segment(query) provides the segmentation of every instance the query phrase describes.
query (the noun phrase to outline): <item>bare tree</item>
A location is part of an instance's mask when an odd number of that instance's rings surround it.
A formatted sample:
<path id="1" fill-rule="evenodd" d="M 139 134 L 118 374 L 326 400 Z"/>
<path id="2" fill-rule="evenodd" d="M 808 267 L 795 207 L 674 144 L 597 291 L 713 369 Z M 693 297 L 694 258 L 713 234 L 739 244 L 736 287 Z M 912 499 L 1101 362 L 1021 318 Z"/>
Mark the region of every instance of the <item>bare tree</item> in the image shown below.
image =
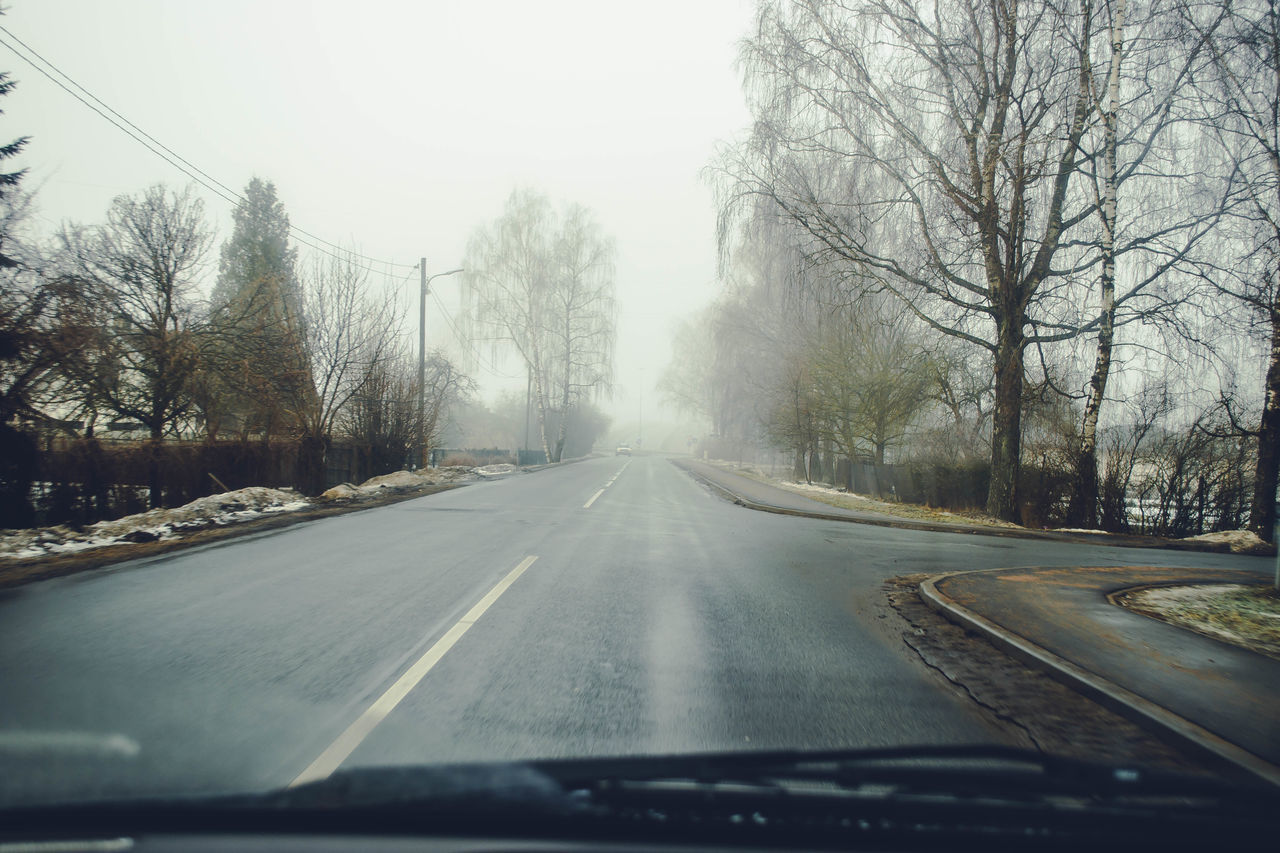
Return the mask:
<path id="1" fill-rule="evenodd" d="M 316 258 L 303 280 L 303 309 L 306 319 L 305 351 L 313 384 L 289 383 L 296 390 L 287 401 L 291 417 L 302 427 L 303 464 L 300 488 L 313 494 L 324 488 L 325 452 L 339 417 L 377 373 L 376 368 L 392 361 L 396 355 L 400 314 L 393 300 L 372 300 L 366 295 L 367 273 L 355 256 L 339 257 Z"/>
<path id="2" fill-rule="evenodd" d="M 403 465 L 413 457 L 417 442 L 419 417 L 424 418 L 422 433 L 427 449 L 438 447 L 454 407 L 468 398 L 477 386 L 440 349 L 427 355 L 424 372 L 426 383 L 423 409 L 419 413 L 419 399 L 417 391 L 417 361 L 406 352 L 396 352 L 392 358 L 368 363 L 359 394 L 354 396 L 339 418 L 339 429 L 345 438 L 355 441 L 367 456 L 372 474 L 387 473 Z"/>
<path id="3" fill-rule="evenodd" d="M 936 332 L 960 338 L 992 352 L 995 397 L 989 513 L 1008 519 L 1016 517 L 1025 347 L 1077 334 L 1078 324 L 1064 321 L 1059 312 L 1075 310 L 1067 282 L 1051 282 L 1064 232 L 1076 222 L 1064 207 L 1090 109 L 1087 14 L 1069 17 L 1050 5 L 977 1 L 923 6 L 903 0 L 811 0 L 786 9 L 778 2 L 762 6 L 757 34 L 747 42 L 743 54 L 755 123 L 751 141 L 730 153 L 720 169 L 729 180 L 723 207 L 732 215 L 750 196 L 766 195 L 810 236 L 813 251 L 841 264 L 855 284 L 872 279 Z"/>
<path id="4" fill-rule="evenodd" d="M 932 376 L 926 351 L 919 345 L 919 336 L 910 319 L 901 312 L 877 310 L 873 299 L 865 298 L 834 312 L 809 349 L 813 390 L 812 396 L 824 437 L 830 438 L 846 459 L 855 460 L 869 456 L 876 465 L 884 465 L 886 448 L 897 445 L 928 401 Z"/>
<path id="5" fill-rule="evenodd" d="M 560 221 L 546 197 L 532 191 L 516 190 L 508 200 L 502 217 L 476 231 L 468 246 L 466 262 L 467 323 L 496 345 L 511 345 L 520 356 L 529 372 L 543 448 L 549 461 L 559 462 L 573 407 L 607 387 L 612 374 L 614 327 L 613 246 L 585 210 L 575 207 Z M 550 439 L 547 416 L 553 409 L 559 413 L 559 428 L 554 442 Z"/>
<path id="6" fill-rule="evenodd" d="M 586 209 L 576 205 L 567 211 L 558 234 L 554 250 L 554 272 L 546 322 L 551 372 L 558 394 L 559 425 L 549 461 L 560 462 L 563 455 L 571 411 L 583 402 L 593 399 L 610 387 L 612 379 L 612 358 L 616 331 L 614 287 L 614 245 Z"/>
<path id="7" fill-rule="evenodd" d="M 98 322 L 98 333 L 92 362 L 76 367 L 75 380 L 83 384 L 93 406 L 142 424 L 153 440 L 177 429 L 192 410 L 191 382 L 198 363 L 198 317 L 196 311 L 195 282 L 212 237 L 204 222 L 202 203 L 189 188 L 173 193 L 157 184 L 138 196 L 119 196 L 113 201 L 104 225 L 89 227 L 66 226 L 58 238 L 68 270 Z"/>
<path id="8" fill-rule="evenodd" d="M 1181 20 L 1192 40 L 1203 45 L 1204 60 L 1196 79 L 1202 106 L 1201 121 L 1221 160 L 1217 174 L 1239 203 L 1231 208 L 1228 227 L 1222 229 L 1221 260 L 1204 262 L 1205 279 L 1237 309 L 1245 309 L 1243 319 L 1231 311 L 1225 319 L 1236 327 L 1245 326 L 1267 348 L 1260 421 L 1256 430 L 1257 452 L 1249 526 L 1265 541 L 1273 541 L 1277 484 L 1280 477 L 1280 4 L 1275 0 L 1245 0 L 1241 2 L 1214 4 L 1181 3 Z"/>
<path id="9" fill-rule="evenodd" d="M 465 402 L 475 393 L 477 386 L 474 380 L 460 369 L 459 365 L 447 357 L 443 351 L 437 349 L 428 356 L 424 373 L 425 377 L 424 409 L 421 415 L 423 419 L 423 434 L 427 448 L 435 448 L 441 445 L 455 407 Z"/>
<path id="10" fill-rule="evenodd" d="M 1169 22 L 1175 0 L 1101 0 L 1095 15 L 1095 56 L 1088 57 L 1094 118 L 1082 141 L 1081 176 L 1082 212 L 1093 215 L 1097 230 L 1080 234 L 1068 245 L 1083 252 L 1060 274 L 1074 276 L 1097 275 L 1096 346 L 1086 389 L 1070 515 L 1071 524 L 1093 527 L 1098 513 L 1097 430 L 1113 365 L 1117 331 L 1126 325 L 1158 323 L 1184 336 L 1191 335 L 1187 309 L 1193 298 L 1195 259 L 1231 201 L 1228 193 L 1218 192 L 1198 176 L 1198 164 L 1184 153 L 1197 137 L 1185 92 L 1200 60 L 1202 42 L 1185 40 Z"/>

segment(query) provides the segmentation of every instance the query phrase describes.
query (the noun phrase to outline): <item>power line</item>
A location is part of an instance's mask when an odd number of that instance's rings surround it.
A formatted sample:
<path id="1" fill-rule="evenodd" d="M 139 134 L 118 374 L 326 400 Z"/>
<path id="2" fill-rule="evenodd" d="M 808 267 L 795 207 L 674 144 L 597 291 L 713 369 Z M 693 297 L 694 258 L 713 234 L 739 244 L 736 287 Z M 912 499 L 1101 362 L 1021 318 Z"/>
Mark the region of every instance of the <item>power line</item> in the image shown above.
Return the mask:
<path id="1" fill-rule="evenodd" d="M 454 335 L 456 340 L 471 351 L 482 365 L 495 375 L 510 379 L 515 379 L 519 377 L 500 371 L 491 360 L 485 358 L 480 351 L 470 339 L 463 336 L 458 329 L 452 317 L 442 301 L 433 290 L 430 294 L 441 312 Z"/>
<path id="2" fill-rule="evenodd" d="M 2 39 L 0 43 L 52 82 L 137 142 L 230 204 L 237 206 L 247 203 L 242 196 L 159 141 L 101 100 L 6 28 L 0 24 L 0 30 L 39 61 L 33 59 Z M 416 268 L 416 264 L 410 265 L 377 259 L 349 250 L 290 223 L 296 241 L 316 251 L 345 260 L 355 258 L 385 267 Z M 367 272 L 376 273 L 372 266 L 362 266 Z M 337 254 L 315 243 L 321 244 L 341 253 Z"/>

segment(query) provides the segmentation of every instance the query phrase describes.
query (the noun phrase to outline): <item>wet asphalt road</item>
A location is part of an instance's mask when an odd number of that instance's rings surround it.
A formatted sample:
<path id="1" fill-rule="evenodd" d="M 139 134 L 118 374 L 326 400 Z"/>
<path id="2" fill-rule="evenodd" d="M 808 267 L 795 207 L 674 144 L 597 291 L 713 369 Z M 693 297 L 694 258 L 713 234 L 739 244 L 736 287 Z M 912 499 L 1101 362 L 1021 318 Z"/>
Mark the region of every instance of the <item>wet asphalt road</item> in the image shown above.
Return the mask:
<path id="1" fill-rule="evenodd" d="M 880 608 L 882 580 L 903 573 L 1030 565 L 1208 565 L 1268 572 L 1270 559 L 1113 548 L 898 530 L 759 513 L 728 504 L 662 457 L 598 458 L 78 576 L 44 582 L 0 595 L 0 801 L 258 790 L 286 785 L 327 755 L 341 766 L 719 750 L 1002 742 L 1002 735 L 912 658 Z M 528 568 L 494 598 L 489 592 L 521 564 Z"/>

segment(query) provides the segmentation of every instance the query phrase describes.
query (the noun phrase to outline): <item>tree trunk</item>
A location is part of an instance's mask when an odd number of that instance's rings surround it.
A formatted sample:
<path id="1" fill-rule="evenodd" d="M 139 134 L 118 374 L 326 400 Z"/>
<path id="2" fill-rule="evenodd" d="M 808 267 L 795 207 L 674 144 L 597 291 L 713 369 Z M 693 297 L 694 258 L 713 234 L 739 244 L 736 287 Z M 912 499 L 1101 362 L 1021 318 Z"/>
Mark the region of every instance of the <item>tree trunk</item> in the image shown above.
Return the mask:
<path id="1" fill-rule="evenodd" d="M 1021 415 L 1024 376 L 1023 353 L 1024 338 L 1021 320 L 1019 316 L 1001 318 L 999 330 L 999 344 L 994 355 L 995 383 L 991 469 L 986 511 L 992 516 L 1011 522 L 1019 521 L 1017 494 L 1020 466 Z"/>
<path id="2" fill-rule="evenodd" d="M 323 437 L 308 433 L 300 439 L 298 447 L 297 478 L 299 491 L 306 495 L 312 496 L 320 494 L 325 488 L 326 466 L 326 442 Z"/>
<path id="3" fill-rule="evenodd" d="M 569 365 L 569 354 L 566 350 L 565 356 L 566 362 L 563 390 L 561 398 L 560 419 L 557 432 L 557 437 L 554 449 L 555 457 L 551 461 L 559 463 L 562 459 L 563 451 L 566 442 L 569 413 L 571 371 Z"/>
<path id="4" fill-rule="evenodd" d="M 1108 379 L 1114 345 L 1117 197 L 1117 116 L 1123 43 L 1123 32 L 1126 0 L 1114 2 L 1110 44 L 1111 49 L 1106 103 L 1101 110 L 1104 128 L 1103 160 L 1101 169 L 1102 191 L 1100 210 L 1102 223 L 1101 252 L 1101 308 L 1097 352 L 1084 413 L 1076 475 L 1069 515 L 1074 527 L 1096 527 L 1098 512 L 1097 442 L 1097 425 Z"/>
<path id="5" fill-rule="evenodd" d="M 543 386 L 541 372 L 538 365 L 534 365 L 532 372 L 534 380 L 535 399 L 539 432 L 541 442 L 545 457 L 548 462 L 552 461 L 551 450 L 547 433 L 546 416 L 546 403 L 545 390 Z"/>
<path id="6" fill-rule="evenodd" d="M 153 429 L 146 450 L 148 473 L 148 505 L 150 509 L 159 508 L 162 504 L 163 491 L 162 486 L 161 463 L 162 444 L 158 434 L 158 430 Z"/>
<path id="7" fill-rule="evenodd" d="M 1265 399 L 1258 435 L 1257 463 L 1250 518 L 1253 531 L 1266 542 L 1273 542 L 1278 477 L 1280 477 L 1280 288 L 1273 297 L 1270 314 L 1271 324 L 1271 346 L 1266 380 Z"/>

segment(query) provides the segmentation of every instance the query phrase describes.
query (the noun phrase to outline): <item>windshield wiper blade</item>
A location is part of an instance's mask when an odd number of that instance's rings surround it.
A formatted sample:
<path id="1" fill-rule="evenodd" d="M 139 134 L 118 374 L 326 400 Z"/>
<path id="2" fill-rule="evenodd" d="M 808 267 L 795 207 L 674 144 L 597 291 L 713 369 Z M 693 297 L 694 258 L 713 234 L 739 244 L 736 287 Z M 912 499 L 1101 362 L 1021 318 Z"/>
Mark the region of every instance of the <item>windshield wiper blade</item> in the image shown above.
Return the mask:
<path id="1" fill-rule="evenodd" d="M 846 788 L 888 784 L 920 791 L 998 791 L 1010 794 L 1155 795 L 1243 796 L 1252 793 L 1273 804 L 1280 792 L 1271 787 L 1125 765 L 1104 764 L 1013 747 L 993 745 L 962 745 L 954 746 L 917 746 L 809 751 L 792 750 L 600 759 L 576 759 L 529 762 L 533 767 L 567 785 L 582 785 L 605 779 L 635 782 L 680 779 L 696 782 L 764 784 L 783 781 L 823 782 Z"/>

